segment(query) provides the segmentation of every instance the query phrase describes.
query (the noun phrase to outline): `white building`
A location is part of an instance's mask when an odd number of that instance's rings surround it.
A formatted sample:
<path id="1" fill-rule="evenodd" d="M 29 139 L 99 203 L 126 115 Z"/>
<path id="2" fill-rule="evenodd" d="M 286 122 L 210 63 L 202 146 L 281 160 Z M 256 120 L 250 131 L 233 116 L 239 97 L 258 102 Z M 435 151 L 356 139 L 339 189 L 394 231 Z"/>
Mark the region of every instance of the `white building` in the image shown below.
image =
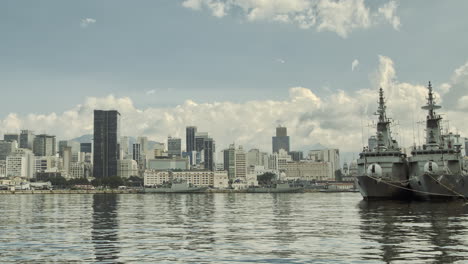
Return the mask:
<path id="1" fill-rule="evenodd" d="M 119 160 L 118 163 L 118 176 L 122 178 L 129 178 L 132 176 L 138 176 L 138 163 L 134 160 L 128 159 L 124 159 L 126 160 Z"/>
<path id="2" fill-rule="evenodd" d="M 171 180 L 169 171 L 163 171 L 149 170 L 145 170 L 144 175 L 144 186 L 151 186 L 160 185 L 164 183 L 168 182 Z"/>
<path id="3" fill-rule="evenodd" d="M 340 170 L 340 157 L 339 150 L 337 149 L 325 149 L 323 150 L 313 150 L 309 151 L 309 159 L 313 161 L 329 162 L 330 164 L 330 174 L 334 174 L 333 178 L 335 178 L 335 176 L 336 172 Z"/>
<path id="4" fill-rule="evenodd" d="M 19 148 L 8 156 L 6 162 L 6 171 L 7 177 L 18 177 L 30 179 L 34 177 L 34 156 L 31 150 L 27 149 L 23 149 Z"/>
<path id="5" fill-rule="evenodd" d="M 286 173 L 286 179 L 290 180 L 294 180 L 298 179 L 300 180 L 315 181 L 321 181 L 334 180 L 335 178 L 334 172 L 332 175 L 330 168 L 331 164 L 328 162 L 303 161 L 302 161 L 297 162 L 288 162 L 286 166 L 285 175 Z"/>
<path id="6" fill-rule="evenodd" d="M 235 155 L 235 178 L 241 178 L 245 179 L 247 175 L 247 156 L 242 146 L 239 146 L 237 150 L 236 148 Z"/>
<path id="7" fill-rule="evenodd" d="M 84 178 L 85 176 L 85 163 L 81 162 L 72 162 L 70 165 L 68 177 L 66 178 Z"/>
<path id="8" fill-rule="evenodd" d="M 225 189 L 229 187 L 229 183 L 228 172 L 226 171 L 216 171 L 215 173 L 214 171 L 213 187 L 217 189 Z"/>
<path id="9" fill-rule="evenodd" d="M 0 178 L 5 178 L 7 174 L 6 173 L 6 161 L 4 160 L 0 160 Z"/>
<path id="10" fill-rule="evenodd" d="M 214 172 L 210 171 L 175 171 L 171 173 L 172 175 L 172 179 L 179 179 L 186 180 L 187 182 L 192 184 L 196 186 L 208 187 L 214 185 Z"/>
<path id="11" fill-rule="evenodd" d="M 35 172 L 43 172 L 53 169 L 51 168 L 56 168 L 60 167 L 60 160 L 58 157 L 54 156 L 42 156 L 40 157 L 35 157 Z"/>

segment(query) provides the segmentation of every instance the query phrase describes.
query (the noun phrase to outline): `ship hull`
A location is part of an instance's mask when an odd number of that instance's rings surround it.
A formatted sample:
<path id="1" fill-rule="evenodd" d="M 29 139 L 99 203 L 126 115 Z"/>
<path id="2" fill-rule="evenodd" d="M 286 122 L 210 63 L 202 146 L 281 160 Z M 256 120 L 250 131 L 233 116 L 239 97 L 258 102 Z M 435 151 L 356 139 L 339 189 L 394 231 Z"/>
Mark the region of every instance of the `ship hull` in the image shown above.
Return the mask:
<path id="1" fill-rule="evenodd" d="M 184 190 L 179 189 L 163 188 L 145 188 L 143 192 L 146 193 L 204 193 L 206 192 L 208 188 L 204 187 L 199 187 L 201 188 L 182 189 Z"/>
<path id="2" fill-rule="evenodd" d="M 358 188 L 361 194 L 365 200 L 408 200 L 412 199 L 412 192 L 407 188 L 409 188 L 408 184 L 404 184 L 399 181 L 393 181 L 389 180 L 381 181 L 375 179 L 364 175 L 365 176 L 357 176 L 356 179 Z"/>
<path id="3" fill-rule="evenodd" d="M 421 200 L 445 200 L 462 199 L 468 197 L 468 182 L 467 176 L 463 177 L 460 175 L 433 175 L 423 174 L 425 175 L 411 177 L 409 182 L 411 187 L 414 191 L 415 198 Z"/>
<path id="4" fill-rule="evenodd" d="M 294 188 L 296 187 L 293 187 L 289 188 L 249 188 L 245 191 L 248 193 L 300 193 L 304 191 L 304 188 L 300 187 Z"/>

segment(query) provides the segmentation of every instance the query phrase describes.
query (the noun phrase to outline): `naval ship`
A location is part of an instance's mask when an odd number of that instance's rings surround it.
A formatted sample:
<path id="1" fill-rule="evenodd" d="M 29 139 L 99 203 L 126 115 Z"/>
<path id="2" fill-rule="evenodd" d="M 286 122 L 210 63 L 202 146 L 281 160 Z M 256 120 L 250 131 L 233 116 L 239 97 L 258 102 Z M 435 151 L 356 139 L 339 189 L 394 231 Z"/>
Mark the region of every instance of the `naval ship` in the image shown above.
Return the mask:
<path id="1" fill-rule="evenodd" d="M 385 101 L 383 89 L 380 87 L 379 94 L 378 109 L 376 113 L 378 117 L 376 136 L 377 140 L 376 146 L 369 146 L 363 150 L 358 159 L 358 175 L 356 178 L 356 184 L 361 194 L 365 200 L 378 199 L 386 199 L 405 200 L 410 199 L 412 194 L 408 182 L 408 168 L 406 160 L 406 156 L 401 150 L 396 140 L 392 139 L 391 127 L 392 121 L 387 117 Z"/>
<path id="2" fill-rule="evenodd" d="M 460 135 L 449 133 L 443 134 L 441 125 L 442 117 L 434 111 L 442 108 L 436 102 L 431 84 L 429 81 L 428 88 L 427 104 L 421 108 L 428 111 L 426 122 L 426 135 L 425 144 L 421 147 L 414 147 L 408 160 L 409 168 L 409 182 L 416 198 L 427 200 L 465 198 L 468 196 L 468 179 L 466 174 L 463 170 L 463 157 L 461 150 Z"/>
<path id="3" fill-rule="evenodd" d="M 145 187 L 143 191 L 143 193 L 203 193 L 209 188 L 205 187 L 201 187 L 193 186 L 192 184 L 187 182 L 188 181 L 176 179 L 171 182 L 164 185 L 160 187 L 155 188 L 151 188 Z"/>

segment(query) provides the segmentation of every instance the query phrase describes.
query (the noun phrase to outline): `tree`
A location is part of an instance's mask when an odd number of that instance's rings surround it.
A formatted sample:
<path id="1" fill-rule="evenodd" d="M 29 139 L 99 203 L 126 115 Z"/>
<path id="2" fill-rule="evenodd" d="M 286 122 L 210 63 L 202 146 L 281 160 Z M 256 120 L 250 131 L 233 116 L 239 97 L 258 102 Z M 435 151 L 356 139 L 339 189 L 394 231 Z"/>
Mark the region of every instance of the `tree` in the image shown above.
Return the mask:
<path id="1" fill-rule="evenodd" d="M 267 172 L 261 175 L 257 176 L 257 180 L 260 186 L 261 185 L 271 185 L 272 181 L 275 179 L 276 175 L 276 174 L 269 172 Z"/>

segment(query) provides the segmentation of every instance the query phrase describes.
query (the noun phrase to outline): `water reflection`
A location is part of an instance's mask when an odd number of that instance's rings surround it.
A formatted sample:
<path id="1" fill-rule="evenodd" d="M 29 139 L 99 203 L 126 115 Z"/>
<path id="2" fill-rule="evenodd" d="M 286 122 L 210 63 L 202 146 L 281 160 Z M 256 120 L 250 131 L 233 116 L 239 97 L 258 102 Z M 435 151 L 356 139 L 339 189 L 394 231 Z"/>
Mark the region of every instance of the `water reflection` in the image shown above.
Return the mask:
<path id="1" fill-rule="evenodd" d="M 441 203 L 434 203 L 414 202 L 410 203 L 386 201 L 361 201 L 359 205 L 359 212 L 361 219 L 361 239 L 367 242 L 363 249 L 363 260 L 379 260 L 389 263 L 420 263 L 421 261 L 433 263 L 453 263 L 464 260 L 468 257 L 467 242 L 463 237 L 467 230 L 468 206 L 463 202 Z"/>
<path id="2" fill-rule="evenodd" d="M 98 262 L 106 262 L 116 263 L 118 258 L 119 251 L 118 242 L 118 229 L 119 227 L 117 217 L 117 195 L 113 194 L 93 194 L 93 203 L 92 238 L 94 246 L 95 257 Z"/>

